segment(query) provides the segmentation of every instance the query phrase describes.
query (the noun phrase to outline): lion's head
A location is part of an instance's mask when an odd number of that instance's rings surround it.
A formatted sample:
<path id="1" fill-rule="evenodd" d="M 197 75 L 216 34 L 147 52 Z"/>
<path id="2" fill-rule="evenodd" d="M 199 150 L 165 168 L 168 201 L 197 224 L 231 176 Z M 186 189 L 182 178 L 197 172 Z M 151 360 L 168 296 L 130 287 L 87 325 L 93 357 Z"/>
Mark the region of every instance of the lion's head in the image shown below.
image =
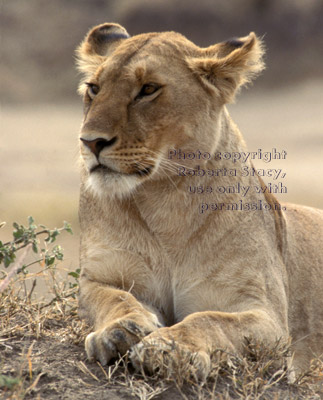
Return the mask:
<path id="1" fill-rule="evenodd" d="M 237 90 L 263 69 L 261 41 L 252 33 L 245 37 L 216 44 L 207 48 L 200 48 L 176 32 L 151 33 L 130 37 L 126 30 L 118 24 L 106 23 L 95 27 L 89 32 L 77 51 L 79 68 L 84 75 L 79 90 L 84 98 L 84 119 L 80 135 L 81 143 L 81 152 L 88 186 L 97 193 L 113 196 L 125 196 L 147 180 L 162 179 L 175 173 L 175 169 L 167 161 L 167 151 L 172 148 L 186 150 L 191 149 L 211 152 L 215 150 L 221 134 L 221 114 L 224 104 L 232 101 Z"/>

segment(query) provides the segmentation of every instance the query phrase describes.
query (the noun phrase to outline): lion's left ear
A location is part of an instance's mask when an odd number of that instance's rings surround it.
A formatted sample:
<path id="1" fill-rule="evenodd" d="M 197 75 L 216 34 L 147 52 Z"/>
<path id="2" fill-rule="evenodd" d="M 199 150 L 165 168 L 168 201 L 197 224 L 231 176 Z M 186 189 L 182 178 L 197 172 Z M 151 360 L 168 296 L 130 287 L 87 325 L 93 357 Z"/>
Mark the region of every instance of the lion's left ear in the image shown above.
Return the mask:
<path id="1" fill-rule="evenodd" d="M 125 28 L 118 24 L 112 23 L 105 23 L 94 27 L 90 30 L 81 44 L 76 50 L 77 58 L 77 65 L 80 71 L 87 76 L 91 76 L 97 68 L 122 41 L 130 37 Z"/>
<path id="2" fill-rule="evenodd" d="M 252 31 L 248 36 L 223 42 L 202 50 L 200 57 L 187 59 L 188 65 L 193 72 L 201 78 L 202 82 L 207 85 L 211 85 L 212 89 L 216 89 L 225 103 L 232 102 L 237 91 L 241 86 L 248 83 L 264 69 L 263 55 L 264 51 L 262 43 Z"/>

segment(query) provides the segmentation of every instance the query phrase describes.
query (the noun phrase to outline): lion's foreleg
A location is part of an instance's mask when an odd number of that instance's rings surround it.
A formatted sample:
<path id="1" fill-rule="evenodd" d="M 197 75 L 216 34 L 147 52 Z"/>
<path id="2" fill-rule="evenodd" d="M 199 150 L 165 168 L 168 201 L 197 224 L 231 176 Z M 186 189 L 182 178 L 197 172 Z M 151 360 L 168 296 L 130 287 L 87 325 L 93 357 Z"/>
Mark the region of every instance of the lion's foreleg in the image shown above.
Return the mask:
<path id="1" fill-rule="evenodd" d="M 208 375 L 210 367 L 210 358 L 211 354 L 218 350 L 235 354 L 242 355 L 245 350 L 245 338 L 250 338 L 270 345 L 275 343 L 279 339 L 287 340 L 288 335 L 285 329 L 265 311 L 261 310 L 253 310 L 249 311 L 233 313 L 217 312 L 202 312 L 194 313 L 188 316 L 182 321 L 171 327 L 162 328 L 146 337 L 142 342 L 134 346 L 131 356 L 133 364 L 137 367 L 142 365 L 153 372 L 161 367 L 158 363 L 158 356 L 163 353 L 163 362 L 165 362 L 165 353 L 168 353 L 169 362 L 174 366 L 174 358 L 182 357 L 185 359 L 191 359 L 197 371 L 198 376 L 204 378 Z"/>
<path id="2" fill-rule="evenodd" d="M 85 342 L 85 346 L 88 358 L 92 360 L 98 359 L 104 365 L 119 354 L 123 355 L 132 346 L 138 342 L 147 335 L 162 326 L 155 312 L 147 306 L 137 300 L 131 293 L 121 290 L 105 286 L 95 282 L 82 282 L 80 296 L 80 315 L 86 317 L 93 323 L 95 331 L 88 335 Z"/>

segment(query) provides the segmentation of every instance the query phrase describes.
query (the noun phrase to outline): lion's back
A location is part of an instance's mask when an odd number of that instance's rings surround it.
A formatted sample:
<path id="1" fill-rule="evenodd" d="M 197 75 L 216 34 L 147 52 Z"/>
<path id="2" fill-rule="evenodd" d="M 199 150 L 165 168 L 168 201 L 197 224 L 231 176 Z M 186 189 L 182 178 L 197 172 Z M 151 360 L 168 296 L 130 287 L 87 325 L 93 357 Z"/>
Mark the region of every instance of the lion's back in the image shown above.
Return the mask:
<path id="1" fill-rule="evenodd" d="M 285 213 L 287 232 L 287 244 L 286 263 L 288 275 L 289 311 L 289 319 L 290 333 L 295 344 L 295 350 L 299 349 L 304 356 L 304 363 L 313 357 L 313 353 L 318 355 L 323 352 L 323 298 L 322 294 L 323 288 L 323 211 L 321 210 L 303 206 L 287 204 Z"/>

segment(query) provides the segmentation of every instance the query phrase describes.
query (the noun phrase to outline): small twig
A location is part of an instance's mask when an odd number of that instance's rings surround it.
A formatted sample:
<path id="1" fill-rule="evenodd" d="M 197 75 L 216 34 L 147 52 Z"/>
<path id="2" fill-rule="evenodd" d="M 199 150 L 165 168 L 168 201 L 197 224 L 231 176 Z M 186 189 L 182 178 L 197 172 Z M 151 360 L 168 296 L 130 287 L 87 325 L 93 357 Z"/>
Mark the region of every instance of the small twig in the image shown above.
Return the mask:
<path id="1" fill-rule="evenodd" d="M 29 303 L 31 301 L 31 297 L 34 290 L 36 286 L 37 282 L 36 278 L 35 280 L 34 278 L 32 285 L 32 287 L 28 295 L 28 299 Z"/>
<path id="2" fill-rule="evenodd" d="M 9 284 L 12 277 L 16 274 L 18 270 L 22 268 L 24 259 L 25 259 L 31 247 L 31 245 L 29 244 L 19 258 L 14 264 L 7 276 L 1 283 L 0 286 L 0 293 L 1 293 L 6 289 Z"/>
<path id="3" fill-rule="evenodd" d="M 87 367 L 81 360 L 79 363 L 77 363 L 78 368 L 85 374 L 88 374 L 89 375 L 94 379 L 99 382 L 100 381 Z"/>
<path id="4" fill-rule="evenodd" d="M 27 353 L 28 366 L 29 372 L 29 377 L 31 381 L 32 379 L 32 360 L 31 356 L 32 354 L 33 346 L 35 342 L 33 342 L 30 346 Z"/>
<path id="5" fill-rule="evenodd" d="M 42 373 L 38 374 L 35 380 L 30 387 L 27 388 L 26 393 L 27 394 L 28 394 L 34 390 L 37 385 L 39 381 L 42 376 L 46 375 L 46 372 L 40 372 Z"/>
<path id="6" fill-rule="evenodd" d="M 45 304 L 38 308 L 41 310 L 44 308 L 51 306 L 51 305 L 57 301 L 62 301 L 62 297 L 61 296 L 57 296 L 53 298 L 50 302 Z M 73 296 L 74 293 L 71 293 L 64 296 L 64 299 L 66 299 L 70 297 L 74 297 Z"/>
<path id="7" fill-rule="evenodd" d="M 18 272 L 16 273 L 19 273 L 31 266 L 35 264 L 37 264 L 41 262 L 42 260 L 43 262 L 43 258 L 39 258 L 41 259 L 38 259 L 29 263 L 29 264 L 24 265 L 16 271 Z"/>
<path id="8" fill-rule="evenodd" d="M 24 238 L 19 238 L 10 242 L 4 243 L 3 246 L 13 245 L 15 244 L 19 244 L 23 242 L 24 240 Z M 50 230 L 45 229 L 41 231 L 35 233 L 35 236 L 38 236 L 42 234 L 49 234 L 49 232 Z M 16 249 L 17 250 L 19 250 L 25 247 L 29 244 L 25 244 Z M 56 230 L 60 232 L 65 229 L 64 228 L 60 228 Z"/>
<path id="9" fill-rule="evenodd" d="M 110 382 L 110 380 L 111 380 L 106 372 L 102 366 L 101 363 L 97 362 L 97 364 L 100 368 L 103 373 L 104 374 L 107 381 Z"/>

